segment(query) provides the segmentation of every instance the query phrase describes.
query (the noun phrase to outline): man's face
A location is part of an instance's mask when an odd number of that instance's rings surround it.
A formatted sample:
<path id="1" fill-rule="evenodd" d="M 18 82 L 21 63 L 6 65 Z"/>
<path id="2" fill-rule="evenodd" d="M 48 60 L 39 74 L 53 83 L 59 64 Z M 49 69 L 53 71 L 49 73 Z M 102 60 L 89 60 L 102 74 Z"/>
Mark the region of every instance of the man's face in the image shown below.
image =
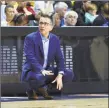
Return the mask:
<path id="1" fill-rule="evenodd" d="M 86 10 L 88 6 L 89 5 L 91 4 L 91 1 L 89 0 L 83 0 L 83 6 Z"/>
<path id="2" fill-rule="evenodd" d="M 67 9 L 63 9 L 65 8 L 61 9 L 57 9 L 57 11 L 55 12 L 59 13 L 60 17 L 64 17 L 65 13 L 66 13 Z"/>
<path id="3" fill-rule="evenodd" d="M 45 17 L 41 17 L 39 21 L 39 30 L 43 36 L 47 35 L 52 29 L 53 28 L 52 23 L 50 19 Z"/>
<path id="4" fill-rule="evenodd" d="M 68 15 L 65 20 L 68 26 L 75 26 L 77 22 L 77 17 L 73 15 Z"/>
<path id="5" fill-rule="evenodd" d="M 8 17 L 6 18 L 13 19 L 14 15 L 15 15 L 14 8 L 9 7 L 6 11 L 6 15 Z"/>

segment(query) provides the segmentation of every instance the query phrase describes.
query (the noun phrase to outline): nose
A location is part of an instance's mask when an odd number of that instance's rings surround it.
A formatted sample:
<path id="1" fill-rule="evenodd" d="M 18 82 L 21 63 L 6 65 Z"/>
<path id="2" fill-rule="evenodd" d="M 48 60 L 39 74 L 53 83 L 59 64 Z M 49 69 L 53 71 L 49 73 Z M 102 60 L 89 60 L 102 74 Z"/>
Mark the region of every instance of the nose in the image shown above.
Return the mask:
<path id="1" fill-rule="evenodd" d="M 14 15 L 14 12 L 11 12 L 11 15 Z"/>
<path id="2" fill-rule="evenodd" d="M 41 24 L 40 27 L 43 28 L 44 28 L 44 24 Z"/>
<path id="3" fill-rule="evenodd" d="M 74 21 L 74 18 L 70 19 L 73 21 Z"/>

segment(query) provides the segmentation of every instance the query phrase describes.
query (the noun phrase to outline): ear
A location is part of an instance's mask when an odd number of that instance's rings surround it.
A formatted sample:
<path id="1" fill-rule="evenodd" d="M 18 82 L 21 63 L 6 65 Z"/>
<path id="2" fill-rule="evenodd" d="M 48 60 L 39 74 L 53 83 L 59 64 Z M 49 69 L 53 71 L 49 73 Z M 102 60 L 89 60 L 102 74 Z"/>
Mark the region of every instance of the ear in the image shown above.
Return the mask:
<path id="1" fill-rule="evenodd" d="M 50 30 L 51 32 L 54 26 L 52 24 Z"/>

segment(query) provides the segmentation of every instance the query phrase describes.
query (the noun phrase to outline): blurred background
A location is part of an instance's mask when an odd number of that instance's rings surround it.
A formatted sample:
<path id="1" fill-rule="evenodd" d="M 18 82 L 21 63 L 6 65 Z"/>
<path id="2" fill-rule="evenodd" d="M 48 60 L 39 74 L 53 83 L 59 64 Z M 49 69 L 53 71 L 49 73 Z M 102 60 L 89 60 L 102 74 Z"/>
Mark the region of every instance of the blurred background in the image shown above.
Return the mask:
<path id="1" fill-rule="evenodd" d="M 108 26 L 109 24 L 109 1 L 103 0 L 97 1 L 87 0 L 75 1 L 77 0 L 65 1 L 40 1 L 18 0 L 14 1 L 8 0 L 2 0 L 0 1 L 1 9 L 1 26 L 38 26 L 38 23 L 41 13 L 45 13 L 49 15 L 50 15 L 54 22 L 54 27 L 79 26 Z"/>

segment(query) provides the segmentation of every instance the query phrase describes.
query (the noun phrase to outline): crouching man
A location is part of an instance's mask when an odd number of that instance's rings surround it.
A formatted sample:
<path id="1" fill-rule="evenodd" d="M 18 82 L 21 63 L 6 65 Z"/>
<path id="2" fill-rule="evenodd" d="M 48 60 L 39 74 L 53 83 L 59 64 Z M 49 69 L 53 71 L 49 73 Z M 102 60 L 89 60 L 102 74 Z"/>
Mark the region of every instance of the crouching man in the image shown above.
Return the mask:
<path id="1" fill-rule="evenodd" d="M 73 77 L 74 76 L 72 71 L 66 70 L 64 67 L 64 60 L 60 47 L 60 43 L 58 37 L 50 32 L 53 28 L 53 23 L 51 18 L 50 17 L 50 16 L 44 14 L 40 16 L 39 25 L 38 31 L 34 32 L 30 34 L 25 37 L 24 46 L 24 53 L 26 57 L 26 60 L 23 66 L 23 68 L 21 78 L 22 81 L 27 81 L 29 85 L 30 86 L 26 92 L 28 96 L 28 99 L 34 99 L 32 100 L 38 99 L 38 97 L 36 93 L 36 91 L 41 93 L 44 98 L 47 99 L 53 99 L 53 97 L 48 94 L 47 89 L 47 85 L 51 83 L 56 83 L 56 87 L 59 91 L 60 90 L 63 88 L 63 83 L 65 83 L 69 81 L 72 81 Z M 54 67 L 50 65 L 55 61 L 56 61 L 57 67 Z"/>

